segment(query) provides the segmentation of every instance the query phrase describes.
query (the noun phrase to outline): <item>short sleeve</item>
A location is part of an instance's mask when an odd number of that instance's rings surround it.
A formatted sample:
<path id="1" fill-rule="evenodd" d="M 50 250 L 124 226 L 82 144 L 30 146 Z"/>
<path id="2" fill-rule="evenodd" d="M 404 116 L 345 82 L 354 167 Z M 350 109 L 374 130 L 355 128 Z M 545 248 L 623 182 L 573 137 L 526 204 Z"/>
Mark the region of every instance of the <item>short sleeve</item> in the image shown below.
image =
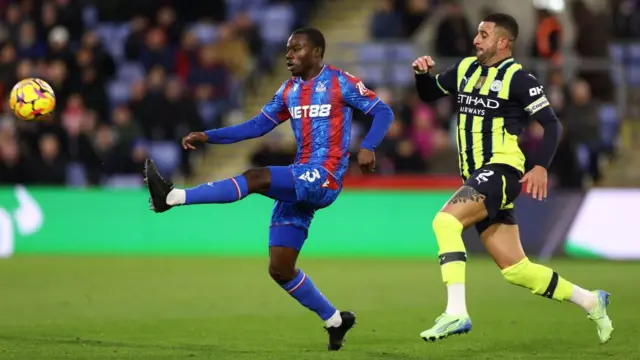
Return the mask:
<path id="1" fill-rule="evenodd" d="M 519 103 L 522 107 L 529 115 L 533 115 L 550 106 L 543 87 L 533 75 L 524 71 L 517 71 L 514 76 L 510 85 L 510 99 Z"/>
<path id="2" fill-rule="evenodd" d="M 380 101 L 375 92 L 367 88 L 360 79 L 346 72 L 342 72 L 338 75 L 339 79 L 340 89 L 345 103 L 352 107 L 360 110 L 366 114 Z"/>
<path id="3" fill-rule="evenodd" d="M 270 101 L 262 107 L 262 112 L 271 120 L 278 124 L 279 124 L 289 119 L 290 115 L 285 101 L 291 87 L 291 81 L 289 80 L 284 83 L 281 86 Z"/>

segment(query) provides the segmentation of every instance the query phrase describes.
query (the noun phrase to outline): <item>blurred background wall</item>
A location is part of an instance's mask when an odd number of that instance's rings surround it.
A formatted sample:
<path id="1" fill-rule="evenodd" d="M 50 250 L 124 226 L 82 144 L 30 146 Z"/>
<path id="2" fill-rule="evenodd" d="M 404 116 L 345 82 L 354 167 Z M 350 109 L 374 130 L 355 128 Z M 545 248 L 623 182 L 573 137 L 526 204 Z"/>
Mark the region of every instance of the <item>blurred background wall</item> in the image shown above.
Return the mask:
<path id="1" fill-rule="evenodd" d="M 369 0 L 219 0 L 197 1 L 145 0 L 0 0 L 0 93 L 4 100 L 15 82 L 26 77 L 42 77 L 55 88 L 58 105 L 54 123 L 17 122 L 4 102 L 0 117 L 0 251 L 5 257 L 15 253 L 264 254 L 270 207 L 269 199 L 252 198 L 240 204 L 180 209 L 162 217 L 148 212 L 140 165 L 148 155 L 174 183 L 187 186 L 240 173 L 248 167 L 289 164 L 296 150 L 288 123 L 263 138 L 233 145 L 211 146 L 187 153 L 180 150 L 178 140 L 188 132 L 235 124 L 254 116 L 288 76 L 284 63 L 284 45 L 292 29 L 307 25 L 319 27 L 328 39 L 327 62 L 356 74 L 395 110 L 395 121 L 378 151 L 379 175 L 363 177 L 354 165 L 345 183 L 346 190 L 335 205 L 319 214 L 311 233 L 310 253 L 325 256 L 434 255 L 436 248 L 430 224 L 433 215 L 459 183 L 455 144 L 455 116 L 451 99 L 423 105 L 415 95 L 411 62 L 420 54 L 434 55 L 439 71 L 473 51 L 472 40 L 479 21 L 490 11 L 507 11 L 518 19 L 522 32 L 516 48 L 517 59 L 543 83 L 565 129 L 563 139 L 551 169 L 551 196 L 545 204 L 521 196 L 517 205 L 526 250 L 542 257 L 561 255 L 619 258 L 640 258 L 617 224 L 638 204 L 640 183 L 640 0 Z M 368 116 L 355 112 L 351 150 L 356 151 L 371 122 Z M 536 152 L 542 128 L 533 121 L 520 143 L 526 155 Z M 215 237 L 233 240 L 223 244 L 204 240 L 194 225 L 205 222 L 215 229 Z M 465 234 L 469 248 L 482 252 L 476 233 Z M 346 230 L 337 237 L 330 231 L 337 226 Z"/>

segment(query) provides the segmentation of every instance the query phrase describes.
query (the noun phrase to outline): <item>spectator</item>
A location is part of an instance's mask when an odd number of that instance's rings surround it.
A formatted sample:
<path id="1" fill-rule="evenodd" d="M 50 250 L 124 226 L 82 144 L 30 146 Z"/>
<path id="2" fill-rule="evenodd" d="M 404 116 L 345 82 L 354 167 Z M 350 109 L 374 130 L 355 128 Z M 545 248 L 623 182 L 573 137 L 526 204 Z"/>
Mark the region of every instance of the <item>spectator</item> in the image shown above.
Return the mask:
<path id="1" fill-rule="evenodd" d="M 396 39 L 402 37 L 403 33 L 402 22 L 402 16 L 394 10 L 394 0 L 379 0 L 375 12 L 374 12 L 370 21 L 370 35 L 375 40 L 381 40 Z"/>
<path id="2" fill-rule="evenodd" d="M 28 159 L 22 155 L 18 145 L 16 141 L 10 137 L 4 136 L 0 144 L 0 184 L 26 184 L 30 182 L 31 177 Z"/>
<path id="3" fill-rule="evenodd" d="M 610 3 L 612 11 L 611 12 L 613 20 L 613 33 L 616 38 L 622 40 L 635 40 L 640 38 L 640 5 L 637 1 L 631 0 L 612 0 Z"/>
<path id="4" fill-rule="evenodd" d="M 415 32 L 429 16 L 430 5 L 428 0 L 408 0 L 403 14 L 404 36 L 409 37 L 413 36 Z"/>
<path id="5" fill-rule="evenodd" d="M 61 152 L 59 138 L 54 134 L 46 134 L 41 137 L 39 144 L 40 155 L 34 164 L 34 166 L 31 170 L 34 177 L 34 183 L 42 185 L 65 185 L 66 181 L 66 160 Z"/>
<path id="6" fill-rule="evenodd" d="M 131 61 L 139 59 L 141 53 L 141 49 L 144 47 L 145 39 L 145 35 L 148 29 L 149 25 L 148 19 L 142 16 L 134 16 L 130 21 L 131 31 L 126 40 L 124 46 L 125 58 Z"/>
<path id="7" fill-rule="evenodd" d="M 220 125 L 224 114 L 239 105 L 238 97 L 243 83 L 259 61 L 271 61 L 262 54 L 266 34 L 271 37 L 267 40 L 283 43 L 287 38 L 273 38 L 281 30 L 262 34 L 245 11 L 233 19 L 225 19 L 226 9 L 224 2 L 188 3 L 116 0 L 97 3 L 98 21 L 107 21 L 94 27 L 96 19 L 85 15 L 83 2 L 79 0 L 49 0 L 44 2 L 32 1 L 0 4 L 6 10 L 5 25 L 6 39 L 0 47 L 0 94 L 6 94 L 20 78 L 41 77 L 53 86 L 57 104 L 54 122 L 27 122 L 15 120 L 5 108 L 0 111 L 0 123 L 3 129 L 13 129 L 11 141 L 3 143 L 4 150 L 0 151 L 0 171 L 5 181 L 61 184 L 65 181 L 67 165 L 71 165 L 72 183 L 102 184 L 106 177 L 122 174 L 138 174 L 148 148 L 158 141 L 177 145 L 178 138 L 187 132 Z M 185 176 L 191 173 L 189 157 L 193 152 L 183 152 L 178 168 Z M 60 171 L 39 175 L 32 171 L 39 166 L 44 168 L 57 167 Z M 85 179 L 77 182 L 78 167 L 82 168 Z M 289 5 L 276 4 L 281 9 L 294 9 Z M 263 9 L 271 9 L 276 5 L 265 3 Z M 276 17 L 283 12 L 264 11 Z M 254 83 L 263 72 L 254 72 Z M 85 20 L 92 30 L 85 31 Z M 130 29 L 122 25 L 129 20 Z M 194 27 L 186 28 L 186 23 L 193 23 Z M 198 42 L 199 36 L 208 42 Z M 178 50 L 180 38 L 183 46 Z"/>
<path id="8" fill-rule="evenodd" d="M 156 18 L 156 22 L 159 28 L 165 33 L 167 37 L 168 43 L 175 44 L 179 42 L 183 31 L 183 24 L 179 20 L 175 11 L 171 6 L 163 6 L 158 10 Z"/>
<path id="9" fill-rule="evenodd" d="M 24 21 L 19 28 L 19 37 L 17 41 L 17 50 L 19 58 L 35 60 L 44 57 L 46 53 L 46 47 L 42 43 L 38 41 L 36 29 L 34 23 L 30 21 Z"/>
<path id="10" fill-rule="evenodd" d="M 567 105 L 566 114 L 564 118 L 565 126 L 565 130 L 573 145 L 575 151 L 584 158 L 583 162 L 586 169 L 591 177 L 597 183 L 601 177 L 599 164 L 602 148 L 600 133 L 599 103 L 592 98 L 589 84 L 581 78 L 572 83 L 571 88 L 571 102 Z"/>
<path id="11" fill-rule="evenodd" d="M 537 12 L 537 18 L 536 33 L 532 55 L 538 58 L 552 60 L 556 65 L 560 65 L 562 61 L 561 51 L 562 43 L 562 27 L 556 15 L 550 11 L 545 9 L 539 9 Z"/>
<path id="12" fill-rule="evenodd" d="M 190 73 L 198 61 L 199 46 L 200 46 L 198 37 L 192 30 L 184 34 L 181 41 L 181 45 L 176 54 L 176 73 L 181 80 L 186 82 Z"/>
<path id="13" fill-rule="evenodd" d="M 161 28 L 157 27 L 149 30 L 146 35 L 145 42 L 140 51 L 139 59 L 147 71 L 156 66 L 162 66 L 165 70 L 170 72 L 174 70 L 174 61 L 175 57 L 172 52 L 172 51 L 168 46 L 166 35 Z"/>
<path id="14" fill-rule="evenodd" d="M 474 36 L 468 21 L 463 11 L 462 7 L 458 1 L 451 1 L 445 5 L 446 13 L 445 17 L 440 23 L 437 30 L 436 51 L 438 55 L 446 57 L 465 57 L 472 54 L 473 46 L 473 40 Z"/>
<path id="15" fill-rule="evenodd" d="M 249 49 L 244 39 L 238 37 L 233 26 L 229 23 L 226 23 L 219 26 L 218 33 L 218 40 L 216 46 L 216 53 L 221 54 L 220 63 L 239 79 L 245 79 L 251 70 L 250 55 Z"/>
<path id="16" fill-rule="evenodd" d="M 263 43 L 258 28 L 247 12 L 240 12 L 237 16 L 233 24 L 237 35 L 243 39 L 248 46 L 250 51 L 254 58 L 261 58 L 263 53 Z"/>

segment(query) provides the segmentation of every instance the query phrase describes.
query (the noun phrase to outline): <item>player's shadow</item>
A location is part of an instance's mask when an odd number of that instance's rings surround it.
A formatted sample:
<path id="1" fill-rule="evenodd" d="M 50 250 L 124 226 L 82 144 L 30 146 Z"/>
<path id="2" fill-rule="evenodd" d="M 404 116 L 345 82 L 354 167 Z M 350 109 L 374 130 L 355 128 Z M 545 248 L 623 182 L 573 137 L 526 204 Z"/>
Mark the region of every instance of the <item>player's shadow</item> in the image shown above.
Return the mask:
<path id="1" fill-rule="evenodd" d="M 107 348 L 128 348 L 149 349 L 173 351 L 180 351 L 212 354 L 210 353 L 257 354 L 264 354 L 264 351 L 241 350 L 224 348 L 210 345 L 196 344 L 178 344 L 172 345 L 144 343 L 137 343 L 110 341 L 96 340 L 76 338 L 32 337 L 24 337 L 4 335 L 0 335 L 0 339 L 9 342 L 32 343 L 66 344 L 68 345 L 87 346 Z"/>

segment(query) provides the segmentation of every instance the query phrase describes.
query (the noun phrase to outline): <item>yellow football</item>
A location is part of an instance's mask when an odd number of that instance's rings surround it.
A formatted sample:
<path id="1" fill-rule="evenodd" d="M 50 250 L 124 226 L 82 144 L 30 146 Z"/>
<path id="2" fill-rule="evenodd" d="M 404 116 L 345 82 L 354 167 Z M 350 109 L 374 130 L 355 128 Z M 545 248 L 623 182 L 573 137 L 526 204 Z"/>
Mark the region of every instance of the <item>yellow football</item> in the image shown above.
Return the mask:
<path id="1" fill-rule="evenodd" d="M 54 111 L 56 103 L 54 91 L 50 85 L 42 79 L 34 78 L 28 78 L 22 80 L 15 85 L 11 91 L 10 96 L 10 106 L 13 112 L 18 118 L 23 120 L 36 121 L 47 118 Z"/>

